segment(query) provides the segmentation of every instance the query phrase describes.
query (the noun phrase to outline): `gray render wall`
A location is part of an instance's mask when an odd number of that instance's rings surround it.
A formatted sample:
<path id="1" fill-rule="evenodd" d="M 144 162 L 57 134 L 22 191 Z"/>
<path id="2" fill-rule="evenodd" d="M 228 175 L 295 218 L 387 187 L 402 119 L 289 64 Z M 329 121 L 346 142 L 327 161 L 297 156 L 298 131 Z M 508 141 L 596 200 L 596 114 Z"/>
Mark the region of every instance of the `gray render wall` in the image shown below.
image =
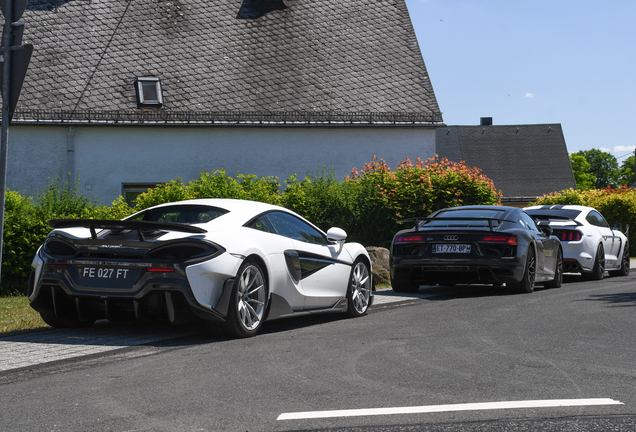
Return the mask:
<path id="1" fill-rule="evenodd" d="M 181 177 L 185 183 L 199 176 L 202 171 L 210 172 L 223 168 L 233 177 L 238 173 L 262 176 L 277 176 L 282 184 L 294 172 L 300 178 L 325 166 L 333 169 L 337 179 L 343 179 L 355 167 L 359 169 L 375 155 L 383 159 L 393 168 L 406 157 L 426 159 L 435 155 L 435 128 L 411 127 L 200 127 L 110 126 L 74 126 L 73 134 L 69 134 L 69 125 L 39 126 L 16 125 L 10 127 L 7 178 L 8 187 L 23 194 L 33 196 L 43 189 L 49 179 L 67 176 L 73 164 L 75 176 L 79 175 L 81 191 L 98 199 L 103 204 L 109 204 L 122 193 L 122 183 L 154 183 L 165 182 Z"/>

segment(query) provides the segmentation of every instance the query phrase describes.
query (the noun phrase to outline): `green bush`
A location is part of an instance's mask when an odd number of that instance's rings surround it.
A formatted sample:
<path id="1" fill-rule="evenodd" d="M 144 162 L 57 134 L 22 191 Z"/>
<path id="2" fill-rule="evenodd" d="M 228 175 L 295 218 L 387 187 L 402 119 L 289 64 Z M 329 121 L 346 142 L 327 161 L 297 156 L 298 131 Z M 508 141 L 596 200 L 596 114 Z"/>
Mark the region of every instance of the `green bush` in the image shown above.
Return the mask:
<path id="1" fill-rule="evenodd" d="M 40 218 L 30 198 L 24 198 L 16 192 L 7 190 L 5 197 L 4 228 L 2 251 L 2 259 L 0 295 L 8 295 L 18 293 L 24 293 L 30 270 L 30 264 L 38 248 L 50 230 L 45 219 Z"/>
<path id="2" fill-rule="evenodd" d="M 286 180 L 286 186 L 281 198 L 281 205 L 303 216 L 325 231 L 334 226 L 340 227 L 346 230 L 354 219 L 352 215 L 345 196 L 347 191 L 342 182 L 336 180 L 333 171 L 324 168 L 312 175 L 308 174 L 302 181 L 298 181 L 295 175 Z"/>
<path id="3" fill-rule="evenodd" d="M 611 226 L 616 222 L 620 223 L 623 231 L 626 231 L 628 226 L 630 227 L 628 234 L 630 246 L 630 256 L 636 256 L 636 190 L 624 186 L 617 189 L 613 188 L 598 189 L 581 191 L 570 189 L 544 196 L 538 199 L 536 204 L 541 205 L 579 205 L 593 207 L 603 215 Z"/>
<path id="4" fill-rule="evenodd" d="M 499 204 L 501 195 L 496 190 L 492 181 L 483 175 L 479 169 L 467 167 L 464 163 L 457 163 L 435 157 L 425 161 L 418 159 L 413 163 L 408 159 L 399 164 L 395 172 L 383 161 L 374 156 L 361 170 L 353 169 L 352 175 L 341 182 L 335 180 L 332 173 L 324 171 L 312 177 L 308 176 L 300 183 L 291 177 L 283 194 L 283 205 L 297 212 L 325 230 L 334 225 L 343 228 L 348 234 L 348 239 L 367 245 L 388 246 L 394 234 L 404 227 L 397 222 L 408 217 L 424 217 L 441 208 L 475 204 Z"/>
<path id="5" fill-rule="evenodd" d="M 225 170 L 217 170 L 211 173 L 202 173 L 200 177 L 185 185 L 180 178 L 160 185 L 138 196 L 136 201 L 134 210 L 139 211 L 152 206 L 164 203 L 190 199 L 209 198 L 230 198 L 250 200 L 280 205 L 281 197 L 279 190 L 280 184 L 275 177 L 259 177 L 252 175 L 237 174 L 237 180 L 227 175 Z"/>
<path id="6" fill-rule="evenodd" d="M 118 219 L 132 212 L 125 203 L 127 210 L 116 202 L 111 206 L 101 206 L 94 200 L 81 194 L 76 184 L 72 185 L 59 179 L 55 179 L 49 182 L 43 191 L 35 199 L 20 196 L 17 192 L 7 190 L 5 200 L 3 247 L 0 291 L 0 295 L 7 295 L 19 293 L 25 293 L 28 276 L 31 270 L 31 263 L 37 250 L 44 240 L 51 229 L 47 224 L 50 219 L 76 218 L 109 219 Z"/>

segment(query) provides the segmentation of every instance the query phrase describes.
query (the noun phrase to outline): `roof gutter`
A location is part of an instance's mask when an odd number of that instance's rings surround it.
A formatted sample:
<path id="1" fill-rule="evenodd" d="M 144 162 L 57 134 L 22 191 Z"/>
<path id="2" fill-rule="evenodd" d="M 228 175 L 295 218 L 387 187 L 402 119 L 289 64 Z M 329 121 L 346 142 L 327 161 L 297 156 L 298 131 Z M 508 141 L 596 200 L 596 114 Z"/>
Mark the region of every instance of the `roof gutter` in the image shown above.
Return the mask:
<path id="1" fill-rule="evenodd" d="M 439 127 L 444 126 L 441 113 L 401 112 L 355 112 L 333 111 L 278 111 L 274 112 L 260 111 L 178 111 L 156 110 L 58 110 L 19 110 L 14 113 L 13 124 L 48 125 L 54 124 L 77 125 L 144 125 L 155 126 L 159 125 L 172 126 L 278 126 L 410 126 Z"/>

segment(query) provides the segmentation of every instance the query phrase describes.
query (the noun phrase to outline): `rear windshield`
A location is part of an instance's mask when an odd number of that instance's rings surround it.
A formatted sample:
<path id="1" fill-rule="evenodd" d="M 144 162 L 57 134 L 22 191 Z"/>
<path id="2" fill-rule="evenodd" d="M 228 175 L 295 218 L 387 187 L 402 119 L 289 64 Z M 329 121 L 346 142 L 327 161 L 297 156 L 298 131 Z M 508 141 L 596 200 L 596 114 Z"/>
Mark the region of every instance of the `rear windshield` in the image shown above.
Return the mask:
<path id="1" fill-rule="evenodd" d="M 147 210 L 138 215 L 132 220 L 158 222 L 183 223 L 189 224 L 204 223 L 208 222 L 228 212 L 228 210 L 215 207 L 200 205 L 176 205 L 163 207 Z"/>
<path id="2" fill-rule="evenodd" d="M 536 219 L 541 220 L 573 220 L 582 212 L 578 210 L 568 209 L 536 209 L 525 211 Z"/>
<path id="3" fill-rule="evenodd" d="M 444 211 L 436 215 L 435 218 L 453 218 L 453 220 L 432 220 L 423 222 L 422 226 L 489 226 L 489 220 L 501 218 L 504 214 L 504 211 L 489 209 L 468 209 L 464 210 L 454 210 Z M 498 221 L 492 221 L 494 226 L 498 226 Z"/>

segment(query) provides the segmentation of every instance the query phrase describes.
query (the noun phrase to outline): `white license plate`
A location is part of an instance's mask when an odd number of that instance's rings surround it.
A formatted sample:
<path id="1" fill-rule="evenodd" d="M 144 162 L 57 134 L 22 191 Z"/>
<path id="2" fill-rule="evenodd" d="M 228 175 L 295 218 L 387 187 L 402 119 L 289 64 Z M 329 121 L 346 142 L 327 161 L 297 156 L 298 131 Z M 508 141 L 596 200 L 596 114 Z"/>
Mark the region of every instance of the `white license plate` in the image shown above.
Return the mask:
<path id="1" fill-rule="evenodd" d="M 471 253 L 471 245 L 465 244 L 433 244 L 433 253 Z"/>

